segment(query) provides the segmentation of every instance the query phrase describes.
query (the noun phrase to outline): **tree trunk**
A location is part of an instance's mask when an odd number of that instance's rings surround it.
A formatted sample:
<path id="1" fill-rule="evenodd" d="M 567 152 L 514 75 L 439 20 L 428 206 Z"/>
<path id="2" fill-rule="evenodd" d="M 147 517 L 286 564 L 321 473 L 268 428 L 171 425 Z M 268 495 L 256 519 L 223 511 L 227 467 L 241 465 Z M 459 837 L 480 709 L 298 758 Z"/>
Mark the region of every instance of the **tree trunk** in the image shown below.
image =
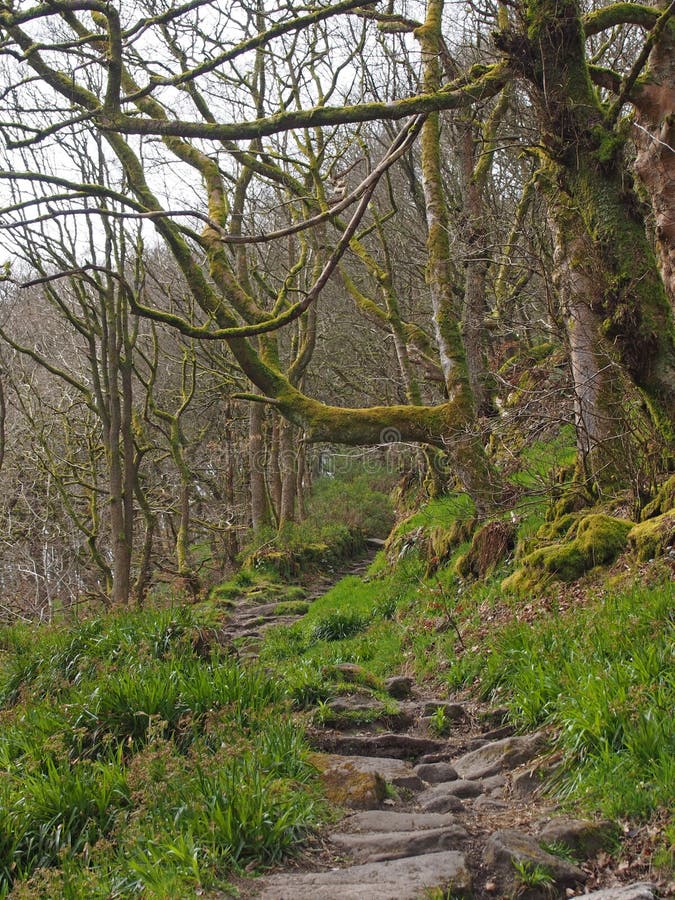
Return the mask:
<path id="1" fill-rule="evenodd" d="M 635 99 L 637 111 L 633 136 L 637 147 L 635 169 L 650 198 L 654 217 L 655 242 L 662 276 L 671 304 L 675 305 L 675 69 L 675 24 L 671 19 L 650 54 L 648 78 L 644 79 Z"/>
<path id="2" fill-rule="evenodd" d="M 249 410 L 249 463 L 251 506 L 251 521 L 254 531 L 270 524 L 270 517 L 265 478 L 264 421 L 265 414 L 263 404 L 255 402 L 251 402 Z"/>
<path id="3" fill-rule="evenodd" d="M 294 445 L 294 437 L 295 427 L 290 423 L 283 421 L 279 427 L 279 471 L 281 482 L 281 493 L 279 507 L 279 518 L 278 525 L 280 530 L 287 524 L 295 521 L 296 509 L 296 451 Z"/>
<path id="4" fill-rule="evenodd" d="M 269 498 L 272 509 L 272 513 L 278 525 L 279 520 L 283 487 L 280 468 L 280 436 L 282 420 L 274 414 L 272 423 L 268 469 Z"/>
<path id="5" fill-rule="evenodd" d="M 484 515 L 494 506 L 500 491 L 497 474 L 487 459 L 477 427 L 474 401 L 469 380 L 465 353 L 458 325 L 448 233 L 448 215 L 443 189 L 440 156 L 440 121 L 438 113 L 431 113 L 425 121 L 421 135 L 421 166 L 427 218 L 428 277 L 436 338 L 452 415 L 452 430 L 446 433 L 444 442 L 454 470 L 462 485 L 472 498 L 480 515 Z M 443 0 L 429 0 L 425 25 L 416 31 L 424 58 L 424 87 L 429 93 L 440 89 L 440 37 Z"/>
<path id="6" fill-rule="evenodd" d="M 572 0 L 534 0 L 528 7 L 527 34 L 503 33 L 497 41 L 511 53 L 511 61 L 533 85 L 542 141 L 542 165 L 538 183 L 545 193 L 556 246 L 557 275 L 566 316 L 576 394 L 580 449 L 590 458 L 597 457 L 591 468 L 598 484 L 613 483 L 617 472 L 602 463 L 607 448 L 621 432 L 631 448 L 635 446 L 629 436 L 652 428 L 668 441 L 675 421 L 675 345 L 671 310 L 623 159 L 623 139 L 612 129 L 591 83 L 585 56 L 583 28 L 578 4 Z M 633 406 L 628 414 L 619 414 L 625 374 L 640 390 L 652 422 Z"/>

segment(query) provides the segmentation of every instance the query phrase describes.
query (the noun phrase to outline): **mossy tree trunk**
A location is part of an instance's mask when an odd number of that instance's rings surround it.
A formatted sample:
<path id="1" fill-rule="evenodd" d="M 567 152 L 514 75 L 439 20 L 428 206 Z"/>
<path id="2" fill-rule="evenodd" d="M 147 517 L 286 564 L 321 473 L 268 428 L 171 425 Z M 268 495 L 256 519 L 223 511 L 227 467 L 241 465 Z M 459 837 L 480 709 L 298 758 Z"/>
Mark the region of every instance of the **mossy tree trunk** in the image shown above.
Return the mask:
<path id="1" fill-rule="evenodd" d="M 675 420 L 675 346 L 671 310 L 622 153 L 624 140 L 612 125 L 591 81 L 584 48 L 584 35 L 579 5 L 573 0 L 535 0 L 526 6 L 522 32 L 503 31 L 497 40 L 511 57 L 511 63 L 533 86 L 541 134 L 542 169 L 539 185 L 546 196 L 556 249 L 557 279 L 560 289 L 574 375 L 580 450 L 591 463 L 592 476 L 600 487 L 617 476 L 605 453 L 613 443 L 648 427 L 670 438 Z M 626 376 L 640 389 L 647 413 L 637 422 L 621 414 L 622 378 Z"/>
<path id="2" fill-rule="evenodd" d="M 249 461 L 251 516 L 251 523 L 254 530 L 270 525 L 271 519 L 265 477 L 265 456 L 264 423 L 265 414 L 263 404 L 256 402 L 251 402 L 249 412 Z"/>
<path id="3" fill-rule="evenodd" d="M 422 177 L 427 219 L 427 277 L 430 291 L 435 333 L 452 416 L 452 428 L 444 434 L 444 443 L 457 476 L 476 504 L 479 514 L 483 514 L 493 506 L 500 491 L 498 475 L 488 461 L 476 423 L 476 410 L 458 318 L 458 297 L 455 289 L 456 275 L 452 262 L 448 236 L 448 215 L 443 186 L 441 163 L 440 114 L 436 112 L 427 117 L 420 136 Z M 441 83 L 441 26 L 443 0 L 429 0 L 425 24 L 414 32 L 421 46 L 424 62 L 424 89 L 429 93 L 439 90 Z"/>
<path id="4" fill-rule="evenodd" d="M 650 198 L 654 217 L 654 236 L 663 280 L 672 305 L 675 305 L 675 78 L 675 21 L 671 19 L 650 53 L 648 71 L 634 97 L 636 112 L 633 137 L 637 147 L 635 169 Z M 665 7 L 665 3 L 661 0 L 659 7 Z"/>

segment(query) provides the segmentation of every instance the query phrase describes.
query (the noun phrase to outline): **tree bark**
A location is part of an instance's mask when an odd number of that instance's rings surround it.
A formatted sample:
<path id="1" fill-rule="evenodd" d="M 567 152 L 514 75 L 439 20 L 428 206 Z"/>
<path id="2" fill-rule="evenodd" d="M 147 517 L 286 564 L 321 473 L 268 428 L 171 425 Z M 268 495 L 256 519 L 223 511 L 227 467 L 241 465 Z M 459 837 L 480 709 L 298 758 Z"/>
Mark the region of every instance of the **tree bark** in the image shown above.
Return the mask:
<path id="1" fill-rule="evenodd" d="M 675 47 L 675 22 L 671 19 L 650 53 L 647 74 L 635 96 L 634 102 L 637 111 L 634 123 L 634 138 L 637 149 L 635 169 L 650 198 L 654 219 L 654 235 L 662 278 L 672 306 L 675 305 Z"/>
<path id="2" fill-rule="evenodd" d="M 494 505 L 500 492 L 498 476 L 487 459 L 477 427 L 475 405 L 468 374 L 465 351 L 459 329 L 448 235 L 448 216 L 443 188 L 440 155 L 440 113 L 431 113 L 425 121 L 420 138 L 422 175 L 427 221 L 428 278 L 436 337 L 450 407 L 453 411 L 452 429 L 444 433 L 444 444 L 460 482 L 474 500 L 479 515 L 485 515 Z M 438 91 L 441 82 L 440 57 L 441 20 L 443 7 L 443 0 L 428 0 L 426 23 L 416 31 L 424 59 L 424 87 L 427 92 Z"/>
<path id="3" fill-rule="evenodd" d="M 254 401 L 249 408 L 249 463 L 251 507 L 251 521 L 254 531 L 270 524 L 270 514 L 265 479 L 264 419 L 265 415 L 263 404 Z"/>

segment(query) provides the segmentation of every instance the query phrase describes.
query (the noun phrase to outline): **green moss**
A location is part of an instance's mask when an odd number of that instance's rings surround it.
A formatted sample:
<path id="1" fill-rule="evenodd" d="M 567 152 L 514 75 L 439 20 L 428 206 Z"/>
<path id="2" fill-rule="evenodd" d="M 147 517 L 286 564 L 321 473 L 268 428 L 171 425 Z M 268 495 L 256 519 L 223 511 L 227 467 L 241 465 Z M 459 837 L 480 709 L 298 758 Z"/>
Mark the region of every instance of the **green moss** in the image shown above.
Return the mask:
<path id="1" fill-rule="evenodd" d="M 551 521 L 547 522 L 538 529 L 536 536 L 537 540 L 554 540 L 565 535 L 579 518 L 578 514 L 572 513 L 564 513 Z"/>
<path id="2" fill-rule="evenodd" d="M 594 514 L 583 518 L 578 525 L 575 543 L 588 561 L 594 566 L 612 562 L 626 546 L 628 534 L 634 524 L 630 522 L 601 514 Z"/>
<path id="3" fill-rule="evenodd" d="M 650 503 L 646 505 L 641 515 L 641 520 L 643 521 L 666 512 L 675 506 L 675 475 L 673 475 L 660 487 L 655 497 Z"/>
<path id="4" fill-rule="evenodd" d="M 289 601 L 283 601 L 277 604 L 274 609 L 274 615 L 278 616 L 293 615 L 304 615 L 309 609 L 309 604 L 307 601 L 297 600 L 293 600 Z"/>
<path id="5" fill-rule="evenodd" d="M 628 534 L 628 544 L 635 552 L 639 560 L 646 561 L 654 558 L 662 554 L 668 546 L 675 544 L 675 507 L 667 512 L 634 526 Z"/>
<path id="6" fill-rule="evenodd" d="M 452 523 L 449 528 L 438 526 L 428 530 L 427 561 L 431 571 L 447 562 L 457 548 L 470 539 L 475 529 L 477 521 L 475 518 L 461 518 Z"/>
<path id="7" fill-rule="evenodd" d="M 571 581 L 581 576 L 589 566 L 584 556 L 578 547 L 573 542 L 569 544 L 556 544 L 549 547 L 541 548 L 524 558 L 523 563 L 525 568 L 540 570 L 563 581 Z"/>
<path id="8" fill-rule="evenodd" d="M 521 594 L 527 590 L 543 587 L 549 580 L 573 581 L 595 566 L 611 563 L 626 546 L 629 533 L 633 527 L 633 523 L 598 513 L 576 518 L 567 527 L 564 539 L 545 547 L 541 547 L 522 558 L 521 569 L 502 582 L 503 589 Z"/>

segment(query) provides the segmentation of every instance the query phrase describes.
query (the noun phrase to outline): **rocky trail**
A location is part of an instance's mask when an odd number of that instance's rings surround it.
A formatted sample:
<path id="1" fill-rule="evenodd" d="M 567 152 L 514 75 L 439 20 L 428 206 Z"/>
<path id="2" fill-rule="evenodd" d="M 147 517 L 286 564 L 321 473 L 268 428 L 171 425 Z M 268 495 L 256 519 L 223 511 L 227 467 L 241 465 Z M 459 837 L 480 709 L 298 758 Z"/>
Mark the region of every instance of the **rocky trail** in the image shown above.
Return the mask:
<path id="1" fill-rule="evenodd" d="M 396 711 L 358 690 L 335 698 L 328 704 L 330 727 L 314 727 L 309 736 L 327 797 L 344 811 L 344 817 L 315 839 L 301 856 L 282 870 L 239 885 L 242 896 L 270 900 L 450 900 L 457 898 L 545 900 L 582 896 L 596 900 L 652 900 L 660 895 L 651 882 L 621 883 L 608 851 L 617 827 L 606 821 L 591 822 L 563 816 L 544 790 L 547 780 L 555 774 L 556 761 L 546 732 L 517 736 L 505 721 L 505 712 L 462 699 L 429 697 L 410 677 L 394 676 L 385 685 Z M 266 629 L 297 620 L 298 616 L 275 615 L 278 604 L 248 602 L 234 607 L 225 636 L 238 642 L 241 658 L 255 657 L 260 640 Z M 313 600 L 344 574 L 362 574 L 370 562 L 365 559 L 316 584 Z M 355 726 L 347 712 L 370 712 L 369 724 Z M 359 667 L 348 664 L 340 667 L 345 681 L 356 680 Z"/>

